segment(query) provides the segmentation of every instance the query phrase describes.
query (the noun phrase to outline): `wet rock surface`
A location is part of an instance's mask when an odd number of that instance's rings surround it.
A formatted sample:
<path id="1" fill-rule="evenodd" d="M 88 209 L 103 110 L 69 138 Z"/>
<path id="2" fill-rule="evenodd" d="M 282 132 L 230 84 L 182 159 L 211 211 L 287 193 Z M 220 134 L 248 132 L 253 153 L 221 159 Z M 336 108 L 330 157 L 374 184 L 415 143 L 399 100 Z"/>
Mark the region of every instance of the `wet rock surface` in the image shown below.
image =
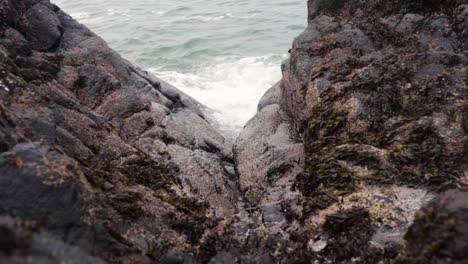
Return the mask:
<path id="1" fill-rule="evenodd" d="M 467 64 L 468 4 L 463 1 L 359 1 L 308 1 L 309 26 L 294 42 L 290 58 L 282 65 L 283 79 L 266 93 L 259 103 L 258 112 L 246 125 L 231 149 L 204 113 L 204 106 L 177 89 L 127 62 L 109 48 L 105 42 L 48 1 L 0 1 L 0 262 L 11 263 L 408 263 L 462 263 L 466 259 L 467 179 Z"/>
<path id="2" fill-rule="evenodd" d="M 232 167 L 232 152 L 224 145 L 224 138 L 205 118 L 202 105 L 172 86 L 153 77 L 124 60 L 101 39 L 48 1 L 0 1 L 0 147 L 0 213 L 7 223 L 0 229 L 9 236 L 1 237 L 0 262 L 61 263 L 91 263 L 114 262 L 137 263 L 157 262 L 171 250 L 182 252 L 195 256 L 203 251 L 197 248 L 218 222 L 236 213 L 237 187 L 232 175 L 224 167 Z M 23 221 L 31 222 L 34 228 L 20 226 Z"/>
<path id="3" fill-rule="evenodd" d="M 407 232 L 405 236 L 408 246 L 405 252 L 399 259 L 400 263 L 425 263 L 429 262 L 442 263 L 446 262 L 455 263 L 462 263 L 466 262 L 468 249 L 468 232 L 467 228 L 468 214 L 468 191 L 450 190 L 445 192 L 435 199 L 417 213 L 414 223 Z"/>
<path id="4" fill-rule="evenodd" d="M 281 86 L 282 91 L 281 104 L 291 116 L 297 131 L 303 136 L 305 149 L 304 171 L 297 177 L 297 187 L 302 194 L 303 218 L 323 230 L 327 237 L 327 245 L 323 250 L 324 257 L 331 262 L 352 260 L 371 263 L 385 259 L 394 259 L 397 248 L 404 247 L 402 237 L 416 211 L 433 195 L 446 189 L 457 188 L 465 183 L 467 159 L 466 152 L 467 135 L 466 124 L 467 73 L 466 38 L 467 5 L 460 1 L 412 1 L 309 1 L 309 24 L 305 32 L 295 39 Z M 346 219 L 353 212 L 359 212 L 369 229 L 347 237 L 346 232 L 343 237 L 330 237 L 330 226 L 326 224 L 332 211 Z M 408 196 L 402 187 L 410 188 L 415 204 L 405 206 Z M 363 201 L 369 198 L 374 201 L 369 203 Z M 374 197 L 383 197 L 378 202 Z M 360 236 L 368 232 L 367 238 Z M 358 238 L 354 247 L 354 237 Z M 320 216 L 326 220 L 324 225 Z M 335 252 L 329 251 L 336 246 Z"/>
<path id="5" fill-rule="evenodd" d="M 413 221 L 415 213 L 441 191 L 466 186 L 466 146 L 467 142 L 466 115 L 467 81 L 466 26 L 468 6 L 461 1 L 415 1 L 316 1 L 308 1 L 309 13 L 309 24 L 306 30 L 294 40 L 290 59 L 283 64 L 283 80 L 264 95 L 258 106 L 259 112 L 245 127 L 234 147 L 235 158 L 240 186 L 249 205 L 251 218 L 257 220 L 241 226 L 260 239 L 277 241 L 277 245 L 271 247 L 269 252 L 276 252 L 275 261 L 294 262 L 302 258 L 319 263 L 376 263 L 380 261 L 394 261 L 409 244 L 404 241 L 404 236 Z M 268 172 L 277 167 L 276 177 Z M 457 260 L 452 256 L 442 261 Z M 414 240 L 418 246 L 422 241 Z"/>
<path id="6" fill-rule="evenodd" d="M 235 158 L 241 189 L 246 191 L 246 196 L 249 201 L 256 204 L 265 197 L 269 195 L 273 195 L 271 188 L 276 185 L 277 188 L 281 188 L 279 184 L 289 191 L 296 176 L 302 169 L 303 148 L 302 144 L 291 137 L 289 123 L 285 120 L 286 116 L 282 111 L 278 104 L 273 104 L 263 108 L 253 119 L 249 121 L 234 145 Z"/>

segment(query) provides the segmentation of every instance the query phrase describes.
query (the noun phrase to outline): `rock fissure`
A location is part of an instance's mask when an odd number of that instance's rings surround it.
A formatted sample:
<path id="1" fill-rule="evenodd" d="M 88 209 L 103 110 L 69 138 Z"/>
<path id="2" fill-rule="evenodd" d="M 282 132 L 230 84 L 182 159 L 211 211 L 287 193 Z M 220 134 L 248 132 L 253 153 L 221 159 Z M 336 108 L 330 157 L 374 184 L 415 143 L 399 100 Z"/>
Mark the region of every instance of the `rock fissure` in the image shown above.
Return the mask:
<path id="1" fill-rule="evenodd" d="M 289 59 L 281 66 L 283 78 L 266 93 L 258 104 L 258 112 L 245 126 L 232 147 L 210 121 L 203 105 L 169 84 L 132 65 L 107 46 L 105 42 L 47 0 L 0 1 L 0 262 L 13 263 L 43 262 L 60 263 L 347 263 L 463 263 L 467 257 L 467 161 L 467 64 L 468 5 L 465 1 L 339 0 L 332 1 L 308 0 L 308 28 L 294 40 Z"/>

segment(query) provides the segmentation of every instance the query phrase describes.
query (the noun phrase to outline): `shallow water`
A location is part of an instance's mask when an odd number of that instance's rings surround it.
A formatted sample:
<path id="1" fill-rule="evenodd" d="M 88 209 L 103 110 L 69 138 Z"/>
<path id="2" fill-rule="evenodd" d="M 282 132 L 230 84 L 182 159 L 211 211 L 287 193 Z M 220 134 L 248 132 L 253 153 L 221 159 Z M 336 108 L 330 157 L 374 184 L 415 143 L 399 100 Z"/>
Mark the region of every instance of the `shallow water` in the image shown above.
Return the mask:
<path id="1" fill-rule="evenodd" d="M 264 92 L 281 78 L 280 63 L 286 58 L 293 39 L 306 27 L 306 0 L 143 0 L 135 1 L 113 0 L 55 0 L 53 2 L 105 39 L 113 49 L 117 50 L 122 56 L 169 82 L 214 110 L 214 117 L 227 135 L 234 136 L 255 113 L 257 104 Z"/>

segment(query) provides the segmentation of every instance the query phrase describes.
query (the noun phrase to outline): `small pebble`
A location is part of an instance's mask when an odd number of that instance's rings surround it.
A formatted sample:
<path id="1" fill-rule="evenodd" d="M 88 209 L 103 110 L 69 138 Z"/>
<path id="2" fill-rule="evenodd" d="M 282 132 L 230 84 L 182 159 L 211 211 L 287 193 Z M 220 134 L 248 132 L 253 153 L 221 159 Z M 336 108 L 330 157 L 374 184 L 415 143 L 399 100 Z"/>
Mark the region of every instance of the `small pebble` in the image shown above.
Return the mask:
<path id="1" fill-rule="evenodd" d="M 104 189 L 107 190 L 113 189 L 115 186 L 112 184 L 108 182 L 105 182 L 104 185 Z"/>

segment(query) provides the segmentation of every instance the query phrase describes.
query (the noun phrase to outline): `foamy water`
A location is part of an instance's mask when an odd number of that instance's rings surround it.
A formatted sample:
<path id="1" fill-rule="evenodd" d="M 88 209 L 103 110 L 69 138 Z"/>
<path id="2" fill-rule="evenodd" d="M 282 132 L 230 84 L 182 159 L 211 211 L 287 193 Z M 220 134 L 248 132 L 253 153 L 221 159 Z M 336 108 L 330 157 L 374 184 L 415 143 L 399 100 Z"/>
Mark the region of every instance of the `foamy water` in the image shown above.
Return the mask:
<path id="1" fill-rule="evenodd" d="M 263 93 L 281 78 L 280 64 L 287 56 L 287 52 L 294 37 L 302 31 L 306 24 L 306 0 L 156 0 L 125 1 L 121 0 L 57 0 L 53 1 L 80 22 L 88 26 L 107 41 L 109 45 L 126 58 L 187 93 L 211 109 L 212 116 L 220 126 L 220 130 L 230 137 L 235 137 L 242 127 L 256 112 L 257 104 Z"/>
<path id="2" fill-rule="evenodd" d="M 257 108 L 257 104 L 262 95 L 282 77 L 277 63 L 270 57 L 248 57 L 239 59 L 231 58 L 219 59 L 219 62 L 197 70 L 193 73 L 180 73 L 176 71 L 168 71 L 156 69 L 149 69 L 152 73 L 176 86 L 212 109 L 214 118 L 219 122 L 224 133 L 233 135 L 237 133 L 244 125 L 256 112 Z"/>

